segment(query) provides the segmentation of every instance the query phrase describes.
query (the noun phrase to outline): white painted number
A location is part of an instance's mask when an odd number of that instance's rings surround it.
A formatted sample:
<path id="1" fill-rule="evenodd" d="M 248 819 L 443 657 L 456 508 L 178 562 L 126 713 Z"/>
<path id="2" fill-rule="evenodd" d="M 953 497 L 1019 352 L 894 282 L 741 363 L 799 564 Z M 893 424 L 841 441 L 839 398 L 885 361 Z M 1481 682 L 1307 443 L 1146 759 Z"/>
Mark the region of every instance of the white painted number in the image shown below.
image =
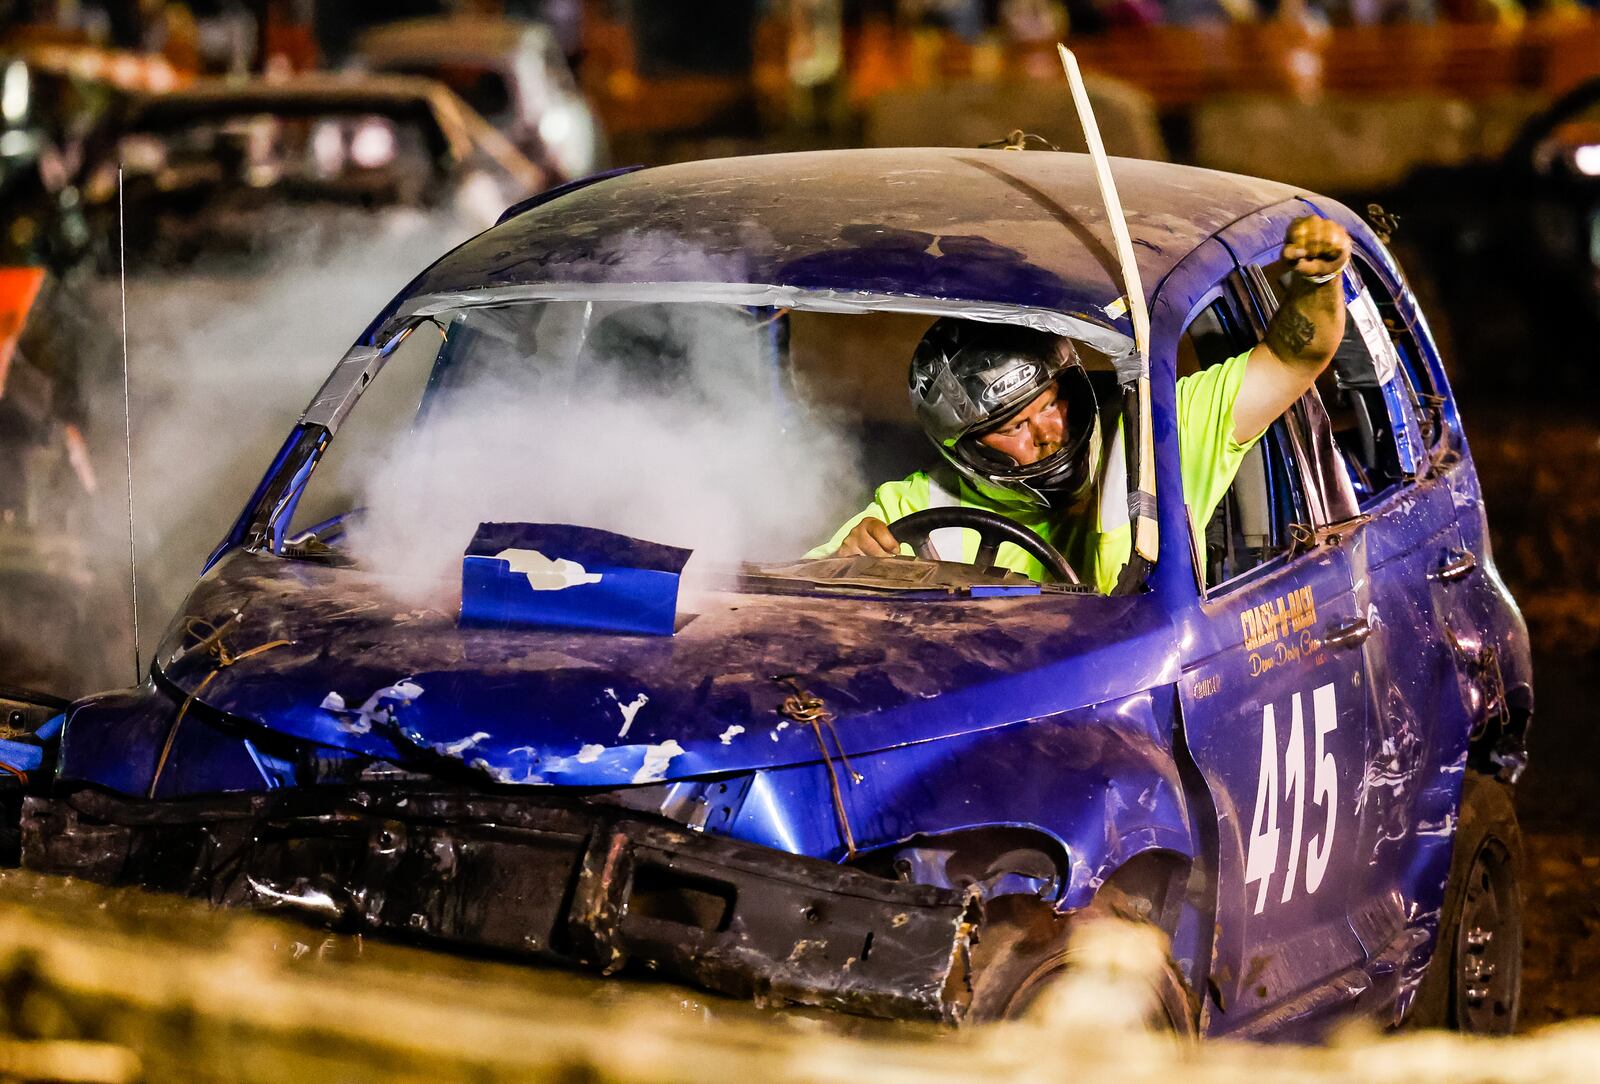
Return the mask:
<path id="1" fill-rule="evenodd" d="M 1245 885 L 1261 881 L 1254 908 L 1256 914 L 1262 913 L 1270 880 L 1276 868 L 1279 848 L 1277 820 L 1279 801 L 1278 796 L 1277 745 L 1272 704 L 1267 704 L 1264 710 L 1260 766 L 1250 842 L 1247 855 Z"/>
<path id="2" fill-rule="evenodd" d="M 1334 685 L 1328 684 L 1313 690 L 1313 703 L 1315 726 L 1315 756 L 1314 801 L 1325 808 L 1325 829 L 1320 839 L 1314 836 L 1308 846 L 1306 884 L 1307 894 L 1316 892 L 1322 881 L 1331 851 L 1337 821 L 1338 795 L 1336 766 L 1332 752 L 1324 749 L 1325 738 L 1337 728 L 1337 718 Z"/>
<path id="3" fill-rule="evenodd" d="M 1254 902 L 1254 913 L 1261 914 L 1266 906 L 1271 882 L 1278 871 L 1280 856 L 1278 815 L 1282 799 L 1293 803 L 1288 866 L 1278 903 L 1288 903 L 1292 899 L 1299 875 L 1303 840 L 1305 852 L 1305 893 L 1314 894 L 1322 883 L 1331 853 L 1337 821 L 1337 768 L 1332 752 L 1326 748 L 1326 738 L 1337 729 L 1337 710 L 1334 684 L 1325 684 L 1312 691 L 1314 748 L 1311 767 L 1313 802 L 1326 810 L 1323 830 L 1304 841 L 1307 763 L 1304 719 L 1301 693 L 1292 694 L 1288 743 L 1284 751 L 1281 796 L 1274 705 L 1264 706 L 1259 775 L 1246 860 L 1245 885 L 1259 883 Z"/>
<path id="4" fill-rule="evenodd" d="M 1299 859 L 1303 836 L 1305 789 L 1305 748 L 1302 703 L 1298 693 L 1292 698 L 1290 735 L 1284 756 L 1284 797 L 1292 803 L 1293 826 L 1289 854 L 1289 865 L 1279 903 L 1288 903 L 1292 898 L 1299 868 Z M 1288 797 L 1292 789 L 1293 798 Z"/>

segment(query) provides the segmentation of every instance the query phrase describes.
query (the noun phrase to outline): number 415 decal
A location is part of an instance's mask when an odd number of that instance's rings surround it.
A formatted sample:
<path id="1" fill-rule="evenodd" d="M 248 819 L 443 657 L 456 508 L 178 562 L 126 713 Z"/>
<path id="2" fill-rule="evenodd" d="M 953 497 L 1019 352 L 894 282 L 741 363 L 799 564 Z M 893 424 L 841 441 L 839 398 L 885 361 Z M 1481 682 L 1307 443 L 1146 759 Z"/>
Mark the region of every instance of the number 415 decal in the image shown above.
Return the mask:
<path id="1" fill-rule="evenodd" d="M 1267 703 L 1263 712 L 1259 776 L 1245 869 L 1245 886 L 1259 882 L 1253 913 L 1261 914 L 1267 902 L 1272 879 L 1277 875 L 1280 857 L 1278 814 L 1283 799 L 1292 803 L 1292 831 L 1288 855 L 1288 866 L 1278 903 L 1291 901 L 1299 875 L 1306 807 L 1307 752 L 1301 693 L 1295 692 L 1291 701 L 1288 741 L 1283 753 L 1282 785 L 1280 790 L 1278 742 L 1274 706 Z M 1315 893 L 1323 881 L 1332 849 L 1337 822 L 1337 767 L 1332 752 L 1325 747 L 1326 738 L 1337 729 L 1335 686 L 1331 683 L 1318 687 L 1311 693 L 1314 741 L 1310 762 L 1312 802 L 1324 808 L 1325 820 L 1322 829 L 1304 842 L 1306 895 Z"/>

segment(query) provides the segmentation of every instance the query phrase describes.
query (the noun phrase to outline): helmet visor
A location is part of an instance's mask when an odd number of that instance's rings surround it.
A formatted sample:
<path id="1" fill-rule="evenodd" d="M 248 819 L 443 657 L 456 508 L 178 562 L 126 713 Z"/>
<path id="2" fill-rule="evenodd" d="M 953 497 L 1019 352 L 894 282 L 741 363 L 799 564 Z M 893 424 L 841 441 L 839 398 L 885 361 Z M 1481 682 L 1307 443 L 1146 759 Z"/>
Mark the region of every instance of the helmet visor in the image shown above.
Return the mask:
<path id="1" fill-rule="evenodd" d="M 957 448 L 973 466 L 1000 476 L 1027 477 L 1062 450 L 1078 445 L 1091 427 L 1096 411 L 1092 390 L 1081 368 L 1073 365 L 1057 374 L 1051 381 L 993 419 L 963 435 Z M 1035 453 L 1024 464 L 1015 453 L 1030 447 Z"/>
<path id="2" fill-rule="evenodd" d="M 1084 481 L 1098 413 L 1092 387 L 1081 367 L 1072 366 L 1062 371 L 1046 390 L 1054 389 L 1055 397 L 1039 406 L 1039 392 L 999 419 L 958 439 L 952 450 L 959 461 L 979 475 L 1001 485 L 1019 485 L 1040 493 L 1076 488 Z M 1006 441 L 993 439 L 995 434 L 1004 435 L 1021 421 L 1021 427 L 1013 438 L 1022 449 L 1030 446 L 1038 453 L 1025 463 L 1005 449 Z M 1052 446 L 1048 439 L 1052 434 L 1060 434 Z M 1046 437 L 1046 444 L 1039 444 L 1040 435 Z"/>

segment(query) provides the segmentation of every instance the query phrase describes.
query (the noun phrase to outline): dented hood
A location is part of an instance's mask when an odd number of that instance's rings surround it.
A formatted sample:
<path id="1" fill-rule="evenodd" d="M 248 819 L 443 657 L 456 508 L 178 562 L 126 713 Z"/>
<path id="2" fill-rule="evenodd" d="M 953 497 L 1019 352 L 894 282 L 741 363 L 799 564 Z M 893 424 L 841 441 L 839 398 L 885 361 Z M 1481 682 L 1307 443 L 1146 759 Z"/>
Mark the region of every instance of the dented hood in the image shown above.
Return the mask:
<path id="1" fill-rule="evenodd" d="M 684 595 L 676 636 L 656 637 L 559 630 L 461 628 L 448 610 L 411 607 L 391 600 L 382 577 L 351 569 L 236 551 L 199 583 L 158 653 L 158 667 L 180 691 L 240 721 L 327 746 L 408 762 L 446 757 L 503 783 L 611 786 L 800 763 L 820 758 L 817 733 L 782 714 L 788 675 L 827 706 L 844 750 L 859 753 L 993 727 L 1116 698 L 1177 679 L 1176 646 L 1165 618 L 1149 596 L 1114 598 L 1079 595 L 932 602 L 716 592 Z M 201 642 L 214 627 L 228 665 Z"/>

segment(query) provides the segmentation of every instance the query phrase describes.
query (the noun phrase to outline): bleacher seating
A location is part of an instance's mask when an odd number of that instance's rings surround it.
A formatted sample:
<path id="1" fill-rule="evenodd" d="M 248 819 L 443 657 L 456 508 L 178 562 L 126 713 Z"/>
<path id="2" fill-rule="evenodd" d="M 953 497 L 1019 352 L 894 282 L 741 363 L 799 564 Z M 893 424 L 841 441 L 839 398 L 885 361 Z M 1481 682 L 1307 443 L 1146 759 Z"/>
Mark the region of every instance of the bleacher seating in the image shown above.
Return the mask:
<path id="1" fill-rule="evenodd" d="M 1434 93 L 1472 100 L 1529 90 L 1552 95 L 1600 73 L 1600 18 L 1575 16 L 1521 25 L 1439 23 L 1330 28 L 1287 22 L 1132 28 L 1068 39 L 1083 67 L 1122 79 L 1149 93 L 1160 109 L 1185 107 L 1219 94 L 1271 92 L 1307 97 L 1328 94 L 1355 96 Z M 995 62 L 985 62 L 984 48 L 935 34 L 893 35 L 880 28 L 864 28 L 849 49 L 852 98 L 860 103 L 886 90 L 972 77 L 989 70 L 1011 77 L 1055 72 L 1052 42 L 1013 47 Z"/>

